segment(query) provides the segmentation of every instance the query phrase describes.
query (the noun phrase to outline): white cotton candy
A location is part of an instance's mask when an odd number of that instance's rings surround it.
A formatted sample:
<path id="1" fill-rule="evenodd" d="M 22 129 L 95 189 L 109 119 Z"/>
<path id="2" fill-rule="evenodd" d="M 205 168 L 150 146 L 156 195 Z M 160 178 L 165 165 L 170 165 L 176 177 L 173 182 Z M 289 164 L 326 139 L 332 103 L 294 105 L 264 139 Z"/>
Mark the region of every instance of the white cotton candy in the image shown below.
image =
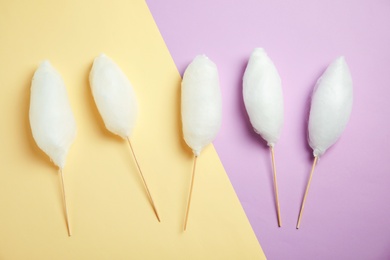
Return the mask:
<path id="1" fill-rule="evenodd" d="M 51 159 L 61 170 L 65 165 L 66 156 L 70 147 L 76 136 L 76 124 L 69 102 L 68 97 L 64 83 L 60 75 L 51 65 L 48 61 L 44 61 L 36 71 L 32 79 L 29 116 L 32 133 L 37 144 Z"/>
<path id="2" fill-rule="evenodd" d="M 221 125 L 222 109 L 222 105 L 217 66 L 205 55 L 199 55 L 189 64 L 183 76 L 181 94 L 181 109 L 183 129 L 184 138 L 186 142 L 196 156 L 200 155 L 203 148 L 214 140 Z"/>
<path id="3" fill-rule="evenodd" d="M 247 66 L 243 79 L 243 94 L 245 106 L 250 119 L 250 121 L 256 133 L 260 134 L 262 138 L 266 140 L 268 145 L 273 147 L 280 137 L 284 116 L 283 109 L 283 96 L 280 77 L 273 63 L 264 50 L 260 48 L 256 48 L 252 53 Z"/>
<path id="4" fill-rule="evenodd" d="M 319 79 L 316 84 L 312 98 L 308 129 L 309 131 L 309 143 L 313 150 L 314 156 L 320 156 L 325 153 L 326 150 L 336 142 L 344 130 L 349 119 L 352 108 L 353 98 L 353 93 L 352 80 L 349 69 L 344 57 L 340 57 L 331 63 L 324 73 Z"/>
<path id="5" fill-rule="evenodd" d="M 132 85 L 126 76 L 118 66 L 110 58 L 103 54 L 102 53 L 99 57 L 95 58 L 90 74 L 89 78 L 93 96 L 98 109 L 108 130 L 124 138 L 130 137 L 136 122 L 138 108 L 135 94 Z"/>

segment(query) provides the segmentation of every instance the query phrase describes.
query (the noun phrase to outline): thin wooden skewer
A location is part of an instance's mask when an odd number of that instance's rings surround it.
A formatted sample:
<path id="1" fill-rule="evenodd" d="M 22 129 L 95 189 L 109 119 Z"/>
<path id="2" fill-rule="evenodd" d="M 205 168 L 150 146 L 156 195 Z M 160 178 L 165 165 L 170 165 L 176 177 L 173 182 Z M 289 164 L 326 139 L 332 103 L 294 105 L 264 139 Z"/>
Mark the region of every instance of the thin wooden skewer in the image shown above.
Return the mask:
<path id="1" fill-rule="evenodd" d="M 138 170 L 140 174 L 145 187 L 147 192 L 148 197 L 152 205 L 154 211 L 159 222 L 161 222 L 160 218 L 155 205 L 152 197 L 146 182 L 140 167 L 134 151 L 131 143 L 129 137 L 127 137 L 127 140 L 131 150 L 132 154 L 137 166 Z"/>
<path id="2" fill-rule="evenodd" d="M 313 173 L 318 159 L 317 155 L 316 157 L 315 155 L 312 167 L 309 178 L 306 189 L 303 199 L 299 215 L 297 224 L 296 229 L 299 229 L 300 223 L 304 208 L 306 199 L 309 189 Z"/>
<path id="3" fill-rule="evenodd" d="M 68 214 L 67 205 L 66 196 L 64 180 L 63 173 L 62 169 L 59 169 L 60 174 L 61 178 L 61 182 L 63 198 L 64 202 L 65 214 L 67 226 L 68 232 L 68 236 L 70 237 L 72 235 L 71 230 Z"/>
<path id="4" fill-rule="evenodd" d="M 185 232 L 187 225 L 187 224 L 189 213 L 191 200 L 193 187 L 195 174 L 196 164 L 197 160 L 197 156 L 195 156 L 194 159 L 193 169 L 192 173 L 192 177 L 190 187 L 190 191 L 188 201 L 185 217 L 184 230 Z"/>
<path id="5" fill-rule="evenodd" d="M 274 149 L 271 145 L 270 149 L 271 151 L 272 162 L 273 174 L 274 188 L 276 205 L 277 209 L 278 225 L 280 228 L 282 225 L 282 223 L 280 211 L 280 207 L 278 194 L 278 190 L 276 172 L 275 157 L 274 153 Z"/>

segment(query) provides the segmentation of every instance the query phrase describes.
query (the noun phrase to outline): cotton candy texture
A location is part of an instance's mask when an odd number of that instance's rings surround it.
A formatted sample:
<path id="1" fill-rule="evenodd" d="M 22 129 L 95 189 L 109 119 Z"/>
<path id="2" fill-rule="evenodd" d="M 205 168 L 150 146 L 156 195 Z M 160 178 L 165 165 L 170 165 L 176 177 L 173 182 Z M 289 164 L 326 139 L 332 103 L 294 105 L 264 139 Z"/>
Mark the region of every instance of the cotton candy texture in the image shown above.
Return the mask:
<path id="1" fill-rule="evenodd" d="M 243 93 L 244 103 L 251 123 L 256 133 L 260 134 L 270 147 L 274 146 L 279 139 L 283 125 L 284 115 L 282 86 L 280 77 L 273 63 L 264 50 L 259 47 L 252 52 L 245 71 L 243 79 Z"/>
<path id="2" fill-rule="evenodd" d="M 99 112 L 108 130 L 124 138 L 130 137 L 136 123 L 138 107 L 135 94 L 132 85 L 126 76 L 119 67 L 109 58 L 102 53 L 99 57 L 95 58 L 90 74 L 89 78 L 93 96 Z"/>
<path id="3" fill-rule="evenodd" d="M 192 149 L 195 156 L 199 156 L 203 148 L 213 141 L 217 134 L 221 125 L 222 109 L 222 105 L 217 66 L 208 58 L 204 55 L 199 55 L 189 64 L 183 76 L 181 92 L 181 112 L 184 138 L 189 147 Z"/>
<path id="4" fill-rule="evenodd" d="M 336 142 L 344 130 L 349 119 L 351 113 L 353 101 L 353 91 L 352 80 L 349 69 L 344 57 L 340 57 L 330 64 L 324 73 L 317 82 L 314 90 L 312 98 L 308 129 L 309 133 L 309 143 L 313 150 L 313 156 L 320 156 L 324 154 L 326 150 Z"/>
<path id="5" fill-rule="evenodd" d="M 51 65 L 48 61 L 44 61 L 36 71 L 32 79 L 29 116 L 32 133 L 37 144 L 51 159 L 60 169 L 64 168 L 67 154 L 70 147 L 76 136 L 76 123 L 70 105 L 65 85 L 60 75 Z"/>

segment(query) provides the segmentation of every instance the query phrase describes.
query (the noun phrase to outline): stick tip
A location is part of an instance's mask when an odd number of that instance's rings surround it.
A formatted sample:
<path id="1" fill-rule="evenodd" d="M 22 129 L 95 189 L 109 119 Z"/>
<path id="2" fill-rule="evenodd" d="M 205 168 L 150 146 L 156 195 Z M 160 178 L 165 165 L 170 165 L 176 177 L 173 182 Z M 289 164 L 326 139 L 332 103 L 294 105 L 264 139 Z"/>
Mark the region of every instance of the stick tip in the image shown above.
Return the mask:
<path id="1" fill-rule="evenodd" d="M 158 213 L 156 208 L 152 199 L 151 199 L 153 210 L 155 214 L 158 221 L 159 222 L 161 223 L 161 220 Z"/>

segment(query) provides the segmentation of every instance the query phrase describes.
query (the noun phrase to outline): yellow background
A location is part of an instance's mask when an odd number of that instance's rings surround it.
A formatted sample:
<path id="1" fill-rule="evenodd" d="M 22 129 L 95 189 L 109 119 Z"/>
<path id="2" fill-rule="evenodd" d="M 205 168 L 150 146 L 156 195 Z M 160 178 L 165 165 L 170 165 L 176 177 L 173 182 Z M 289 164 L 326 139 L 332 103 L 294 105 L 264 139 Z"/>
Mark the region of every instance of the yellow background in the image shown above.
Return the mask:
<path id="1" fill-rule="evenodd" d="M 0 5 L 0 116 L 1 120 L 0 137 L 0 259 L 261 259 L 265 258 L 224 170 L 212 145 L 206 148 L 199 158 L 189 221 L 187 230 L 184 234 L 182 230 L 193 158 L 191 152 L 182 139 L 180 119 L 180 76 L 144 1 L 45 1 L 7 1 L 1 0 Z M 64 172 L 73 237 L 67 236 L 59 178 L 56 168 L 36 145 L 32 137 L 28 120 L 30 85 L 32 76 L 39 63 L 48 58 L 64 79 L 78 127 L 77 137 L 69 152 Z M 134 148 L 163 222 L 158 223 L 148 200 L 126 142 L 106 130 L 94 104 L 89 87 L 88 78 L 93 58 L 104 51 L 123 69 L 134 86 L 140 106 L 139 118 L 132 138 Z"/>

